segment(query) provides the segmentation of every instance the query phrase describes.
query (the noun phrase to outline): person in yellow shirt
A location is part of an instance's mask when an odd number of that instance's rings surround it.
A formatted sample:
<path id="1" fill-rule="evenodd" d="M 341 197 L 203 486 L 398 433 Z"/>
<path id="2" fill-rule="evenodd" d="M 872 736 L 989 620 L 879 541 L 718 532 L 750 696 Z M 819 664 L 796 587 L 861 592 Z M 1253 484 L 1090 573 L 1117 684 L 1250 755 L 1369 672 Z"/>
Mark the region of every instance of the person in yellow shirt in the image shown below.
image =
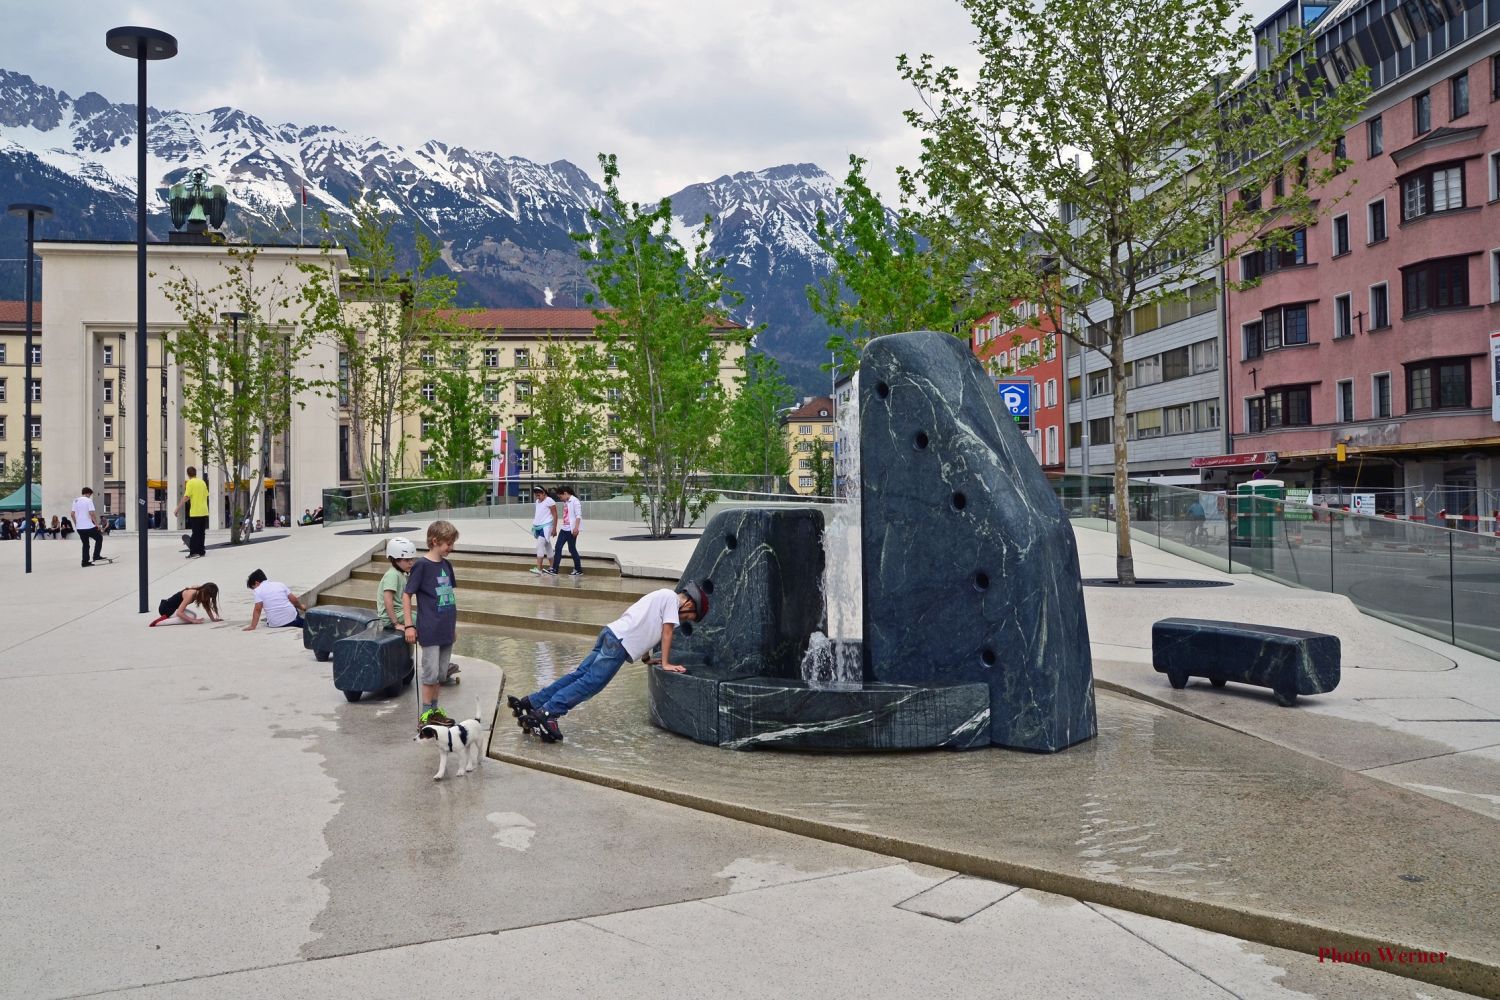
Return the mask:
<path id="1" fill-rule="evenodd" d="M 185 504 L 187 508 L 187 520 L 190 533 L 187 537 L 188 551 L 187 558 L 206 555 L 205 536 L 209 521 L 209 511 L 208 488 L 203 479 L 197 477 L 197 468 L 189 466 L 186 470 L 187 478 L 182 497 L 173 515 L 180 515 Z"/>

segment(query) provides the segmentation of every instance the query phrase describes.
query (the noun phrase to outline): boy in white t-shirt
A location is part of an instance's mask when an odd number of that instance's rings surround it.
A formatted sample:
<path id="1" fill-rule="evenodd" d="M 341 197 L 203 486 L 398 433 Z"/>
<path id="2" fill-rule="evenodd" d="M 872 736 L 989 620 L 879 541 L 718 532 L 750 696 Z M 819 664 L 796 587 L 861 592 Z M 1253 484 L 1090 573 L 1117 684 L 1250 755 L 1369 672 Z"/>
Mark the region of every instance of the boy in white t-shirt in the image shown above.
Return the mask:
<path id="1" fill-rule="evenodd" d="M 659 589 L 640 598 L 619 618 L 602 629 L 593 648 L 576 669 L 541 690 L 522 698 L 508 697 L 508 705 L 527 730 L 534 732 L 548 743 L 563 740 L 557 719 L 601 691 L 613 678 L 625 661 L 639 657 L 660 643 L 662 651 L 659 667 L 667 672 L 684 673 L 686 668 L 669 661 L 674 628 L 683 620 L 701 622 L 708 616 L 709 597 L 700 584 L 689 582 L 678 591 Z"/>
<path id="2" fill-rule="evenodd" d="M 103 536 L 95 519 L 95 508 L 92 498 L 93 490 L 85 485 L 80 495 L 72 504 L 72 520 L 82 545 L 82 567 L 88 567 L 101 557 Z M 93 543 L 93 555 L 91 560 L 89 553 L 90 539 Z"/>
<path id="3" fill-rule="evenodd" d="M 264 610 L 269 627 L 302 627 L 306 624 L 302 615 L 306 611 L 299 598 L 284 584 L 268 580 L 263 571 L 256 568 L 247 579 L 247 587 L 253 590 L 256 601 L 250 623 L 244 631 L 254 631 Z"/>
<path id="4" fill-rule="evenodd" d="M 532 568 L 530 572 L 540 574 L 547 572 L 547 560 L 551 550 L 551 539 L 556 536 L 558 519 L 557 505 L 542 486 L 534 486 L 533 497 L 535 503 L 534 514 L 531 530 L 535 540 L 536 567 Z"/>

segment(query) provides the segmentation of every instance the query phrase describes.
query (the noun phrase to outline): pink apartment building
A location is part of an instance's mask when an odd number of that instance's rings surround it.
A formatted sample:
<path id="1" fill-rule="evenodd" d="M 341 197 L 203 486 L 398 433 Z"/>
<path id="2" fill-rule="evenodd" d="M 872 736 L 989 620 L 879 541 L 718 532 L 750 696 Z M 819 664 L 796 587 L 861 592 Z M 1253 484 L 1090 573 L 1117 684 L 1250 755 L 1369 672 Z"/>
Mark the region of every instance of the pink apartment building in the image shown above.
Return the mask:
<path id="1" fill-rule="evenodd" d="M 1260 277 L 1259 287 L 1227 295 L 1229 451 L 1247 460 L 1228 480 L 1247 477 L 1256 459 L 1290 486 L 1375 491 L 1380 512 L 1414 513 L 1422 496 L 1426 510 L 1489 515 L 1500 490 L 1500 183 L 1500 0 L 1413 2 L 1349 0 L 1327 11 L 1316 27 L 1324 71 L 1335 77 L 1357 63 L 1371 66 L 1373 94 L 1364 115 L 1345 137 L 1350 192 L 1330 206 L 1326 193 L 1317 224 L 1293 234 L 1295 249 L 1247 253 L 1231 265 L 1231 278 Z"/>

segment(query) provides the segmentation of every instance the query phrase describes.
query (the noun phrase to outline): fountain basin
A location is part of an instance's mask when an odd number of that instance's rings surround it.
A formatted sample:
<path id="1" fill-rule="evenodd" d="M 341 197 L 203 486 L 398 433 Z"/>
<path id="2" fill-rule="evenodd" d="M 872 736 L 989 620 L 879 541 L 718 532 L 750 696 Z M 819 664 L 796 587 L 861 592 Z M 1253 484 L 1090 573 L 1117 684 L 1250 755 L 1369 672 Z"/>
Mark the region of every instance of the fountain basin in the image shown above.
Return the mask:
<path id="1" fill-rule="evenodd" d="M 652 723 L 700 742 L 741 750 L 759 748 L 836 750 L 963 749 L 984 746 L 989 742 L 990 691 L 985 683 L 939 686 L 920 686 L 872 682 L 824 687 L 813 686 L 799 679 L 760 676 L 723 679 L 691 674 L 673 674 L 652 667 L 647 674 Z"/>

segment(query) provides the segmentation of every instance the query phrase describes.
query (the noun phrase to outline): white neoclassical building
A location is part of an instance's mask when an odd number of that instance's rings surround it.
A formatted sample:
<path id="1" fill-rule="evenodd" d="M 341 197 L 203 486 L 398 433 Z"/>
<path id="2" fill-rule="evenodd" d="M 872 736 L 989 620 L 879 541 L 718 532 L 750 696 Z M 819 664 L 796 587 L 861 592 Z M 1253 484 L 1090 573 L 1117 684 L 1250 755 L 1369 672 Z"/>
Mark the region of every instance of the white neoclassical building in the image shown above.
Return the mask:
<path id="1" fill-rule="evenodd" d="M 137 265 L 136 244 L 129 242 L 38 241 L 36 250 L 43 263 L 45 295 L 39 368 L 42 402 L 32 428 L 43 455 L 43 512 L 65 512 L 83 486 L 92 486 L 99 509 L 125 514 L 130 529 L 140 523 L 133 506 L 138 493 L 136 448 L 147 449 L 148 512 L 172 511 L 181 495 L 187 466 L 197 466 L 210 488 L 214 527 L 224 523 L 224 474 L 204 461 L 194 430 L 181 418 L 183 381 L 170 357 L 163 368 L 162 337 L 180 331 L 184 322 L 162 288 L 177 273 L 194 279 L 206 289 L 224 282 L 227 251 L 220 245 L 164 243 L 148 245 L 147 322 L 148 354 L 146 440 L 137 441 L 136 387 Z M 338 482 L 339 426 L 329 399 L 311 394 L 292 407 L 289 435 L 272 445 L 266 500 L 256 511 L 296 512 L 321 505 L 321 490 Z M 267 316 L 271 322 L 290 325 L 298 321 L 297 291 L 306 280 L 296 264 L 324 259 L 320 248 L 269 245 L 257 247 L 256 277 L 268 282 L 279 273 L 293 297 L 284 314 Z M 324 378 L 337 367 L 337 351 L 322 340 L 298 363 L 308 378 Z M 347 268 L 347 254 L 337 249 L 328 264 Z M 19 458 L 20 442 L 7 449 Z"/>

